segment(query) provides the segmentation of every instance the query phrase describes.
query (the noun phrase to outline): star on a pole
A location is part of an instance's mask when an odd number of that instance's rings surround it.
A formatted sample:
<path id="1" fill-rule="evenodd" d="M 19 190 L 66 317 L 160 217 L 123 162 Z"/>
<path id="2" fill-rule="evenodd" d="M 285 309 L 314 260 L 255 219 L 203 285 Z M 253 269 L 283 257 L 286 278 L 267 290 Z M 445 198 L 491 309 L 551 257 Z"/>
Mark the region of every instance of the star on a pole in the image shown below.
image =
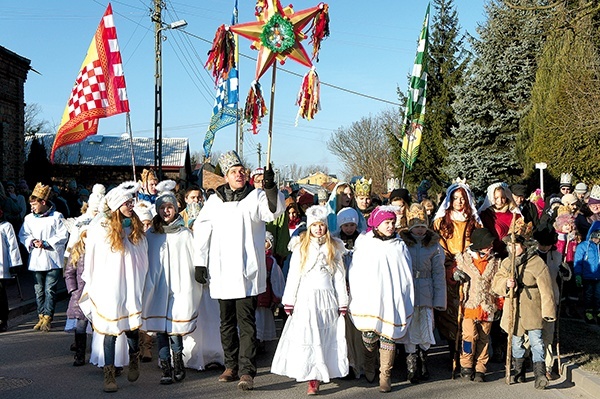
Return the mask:
<path id="1" fill-rule="evenodd" d="M 255 80 L 259 80 L 268 68 L 278 59 L 283 63 L 288 58 L 308 67 L 312 67 L 312 61 L 301 43 L 307 37 L 302 31 L 313 19 L 318 12 L 324 8 L 324 2 L 315 7 L 296 12 L 290 7 L 283 8 L 278 0 L 266 0 L 266 4 L 258 21 L 233 25 L 229 27 L 231 31 L 253 41 L 253 47 L 259 50 L 256 67 Z"/>

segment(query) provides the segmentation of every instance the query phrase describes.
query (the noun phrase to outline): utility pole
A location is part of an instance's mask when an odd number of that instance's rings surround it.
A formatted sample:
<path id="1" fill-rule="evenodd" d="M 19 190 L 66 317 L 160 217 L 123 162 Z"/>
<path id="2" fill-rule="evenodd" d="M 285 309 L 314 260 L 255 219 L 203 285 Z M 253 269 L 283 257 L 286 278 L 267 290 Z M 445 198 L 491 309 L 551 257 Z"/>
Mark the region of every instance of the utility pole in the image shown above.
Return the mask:
<path id="1" fill-rule="evenodd" d="M 257 146 L 258 162 L 258 167 L 261 167 L 262 163 L 261 162 L 261 143 L 258 143 Z"/>
<path id="2" fill-rule="evenodd" d="M 152 19 L 155 24 L 155 115 L 154 138 L 154 166 L 157 171 L 159 180 L 163 180 L 162 171 L 162 61 L 161 57 L 162 49 L 162 36 L 161 32 L 162 28 L 162 0 L 155 0 L 154 3 L 155 8 L 152 17 Z"/>

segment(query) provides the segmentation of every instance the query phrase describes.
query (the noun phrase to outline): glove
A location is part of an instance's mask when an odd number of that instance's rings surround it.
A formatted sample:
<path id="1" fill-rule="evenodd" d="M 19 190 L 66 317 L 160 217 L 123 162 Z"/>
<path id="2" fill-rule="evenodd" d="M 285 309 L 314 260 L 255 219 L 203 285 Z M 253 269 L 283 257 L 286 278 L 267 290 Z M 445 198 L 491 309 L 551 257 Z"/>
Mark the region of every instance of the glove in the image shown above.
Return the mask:
<path id="1" fill-rule="evenodd" d="M 568 264 L 564 263 L 560 266 L 559 270 L 561 277 L 563 281 L 570 281 L 572 277 L 572 273 L 570 268 Z"/>
<path id="2" fill-rule="evenodd" d="M 341 307 L 340 308 L 339 306 L 338 311 L 341 316 L 346 316 L 347 312 L 347 307 L 345 306 Z"/>
<path id="3" fill-rule="evenodd" d="M 583 282 L 582 277 L 581 275 L 577 275 L 575 278 L 577 288 L 581 288 L 583 286 Z"/>
<path id="4" fill-rule="evenodd" d="M 465 283 L 471 280 L 470 279 L 470 278 L 466 273 L 459 269 L 456 269 L 453 274 L 453 279 L 458 282 L 461 283 Z"/>
<path id="5" fill-rule="evenodd" d="M 284 305 L 284 310 L 287 315 L 290 316 L 293 314 L 294 306 L 292 305 Z"/>
<path id="6" fill-rule="evenodd" d="M 195 268 L 195 279 L 198 283 L 202 284 L 206 284 L 208 275 L 207 267 L 203 266 L 198 266 L 196 267 Z"/>
<path id="7" fill-rule="evenodd" d="M 275 174 L 272 168 L 271 164 L 267 165 L 269 166 L 265 166 L 264 170 L 263 181 L 263 187 L 266 191 L 266 189 L 271 189 L 275 187 Z"/>

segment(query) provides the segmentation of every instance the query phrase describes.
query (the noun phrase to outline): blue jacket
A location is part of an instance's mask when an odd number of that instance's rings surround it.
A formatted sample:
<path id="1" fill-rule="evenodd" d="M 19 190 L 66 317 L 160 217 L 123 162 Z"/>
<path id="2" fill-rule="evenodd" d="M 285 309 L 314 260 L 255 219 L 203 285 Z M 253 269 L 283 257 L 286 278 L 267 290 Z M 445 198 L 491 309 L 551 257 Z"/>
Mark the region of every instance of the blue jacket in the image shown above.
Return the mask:
<path id="1" fill-rule="evenodd" d="M 575 275 L 581 275 L 583 279 L 598 280 L 600 279 L 600 245 L 592 242 L 590 238 L 592 233 L 600 230 L 600 221 L 594 221 L 589 230 L 587 235 L 587 239 L 579 244 L 576 250 L 574 262 L 574 271 Z"/>

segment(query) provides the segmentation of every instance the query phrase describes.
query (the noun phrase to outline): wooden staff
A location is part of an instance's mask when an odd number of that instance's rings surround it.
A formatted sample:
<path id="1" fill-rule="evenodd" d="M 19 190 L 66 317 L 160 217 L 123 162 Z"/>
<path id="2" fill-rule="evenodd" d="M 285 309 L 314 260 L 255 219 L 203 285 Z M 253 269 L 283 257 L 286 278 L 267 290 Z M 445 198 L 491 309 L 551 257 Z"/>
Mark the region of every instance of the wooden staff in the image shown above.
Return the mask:
<path id="1" fill-rule="evenodd" d="M 561 306 L 562 302 L 561 299 L 563 292 L 564 278 L 561 274 L 560 282 L 560 286 L 558 302 L 556 322 L 555 326 L 556 342 L 557 363 L 558 369 L 558 375 L 562 376 L 561 364 L 560 345 L 560 318 Z M 570 243 L 569 234 L 567 234 L 566 242 L 562 253 L 561 265 L 562 267 L 565 261 L 566 252 Z M 568 264 L 565 266 L 568 268 Z M 559 266 L 559 274 L 560 272 L 560 268 Z"/>
<path id="2" fill-rule="evenodd" d="M 463 292 L 463 283 L 459 283 L 459 303 L 457 319 L 457 330 L 455 340 L 455 350 L 453 358 L 452 371 L 452 379 L 454 379 L 456 370 L 458 368 L 461 349 L 460 344 L 462 340 L 462 327 L 464 308 L 464 302 L 466 298 Z"/>
<path id="3" fill-rule="evenodd" d="M 513 302 L 514 294 L 514 287 L 510 287 L 508 295 L 509 301 L 511 308 L 508 321 L 508 331 L 507 348 L 505 370 L 505 380 L 506 384 L 510 385 L 510 381 L 512 357 L 512 338 L 514 334 L 514 330 L 516 306 Z M 514 281 L 516 265 L 516 236 L 515 231 L 516 213 L 513 213 L 511 224 L 511 243 L 510 241 L 511 249 L 511 266 L 509 275 L 509 279 Z"/>

